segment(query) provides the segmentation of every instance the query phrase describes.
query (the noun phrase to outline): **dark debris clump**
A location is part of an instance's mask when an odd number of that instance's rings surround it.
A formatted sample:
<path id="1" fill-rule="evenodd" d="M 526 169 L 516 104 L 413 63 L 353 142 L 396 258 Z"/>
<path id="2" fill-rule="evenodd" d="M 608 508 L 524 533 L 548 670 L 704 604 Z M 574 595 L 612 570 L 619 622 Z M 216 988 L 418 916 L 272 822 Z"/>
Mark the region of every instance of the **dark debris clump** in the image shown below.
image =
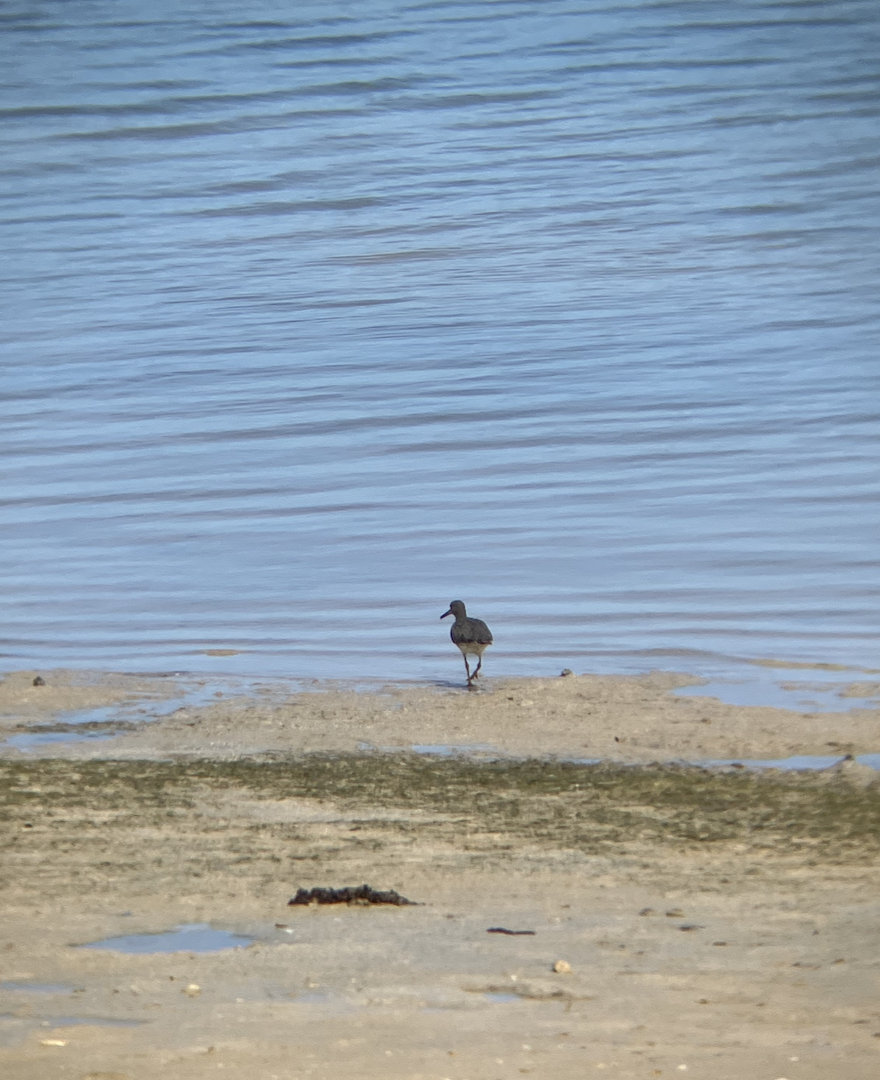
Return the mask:
<path id="1" fill-rule="evenodd" d="M 287 906 L 317 904 L 380 904 L 402 906 L 417 904 L 392 890 L 382 891 L 376 890 L 365 884 L 357 887 L 332 888 L 316 887 L 308 890 L 301 887 L 289 902 Z"/>

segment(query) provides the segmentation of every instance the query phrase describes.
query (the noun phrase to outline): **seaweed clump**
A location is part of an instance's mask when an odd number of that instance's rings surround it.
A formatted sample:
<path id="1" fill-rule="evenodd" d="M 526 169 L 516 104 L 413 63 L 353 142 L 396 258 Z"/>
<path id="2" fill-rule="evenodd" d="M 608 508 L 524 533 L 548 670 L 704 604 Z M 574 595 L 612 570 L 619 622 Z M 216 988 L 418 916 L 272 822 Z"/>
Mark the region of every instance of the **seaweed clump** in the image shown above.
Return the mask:
<path id="1" fill-rule="evenodd" d="M 400 906 L 417 905 L 415 901 L 411 901 L 392 890 L 378 891 L 365 884 L 357 887 L 334 888 L 316 887 L 309 890 L 300 888 L 294 897 L 288 902 L 288 906 L 318 904 L 325 905 L 342 903 L 368 905 L 379 904 Z"/>

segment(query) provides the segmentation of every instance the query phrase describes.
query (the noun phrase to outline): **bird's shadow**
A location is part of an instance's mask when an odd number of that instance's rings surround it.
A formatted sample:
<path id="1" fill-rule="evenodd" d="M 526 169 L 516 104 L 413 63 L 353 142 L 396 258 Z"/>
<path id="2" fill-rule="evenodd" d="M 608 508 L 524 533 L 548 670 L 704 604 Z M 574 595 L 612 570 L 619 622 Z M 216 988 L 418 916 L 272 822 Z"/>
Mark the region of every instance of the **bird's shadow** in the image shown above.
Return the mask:
<path id="1" fill-rule="evenodd" d="M 454 689 L 471 692 L 489 692 L 487 687 L 483 685 L 469 684 L 449 679 L 435 679 L 430 681 L 429 685 L 437 688 L 448 689 Z"/>

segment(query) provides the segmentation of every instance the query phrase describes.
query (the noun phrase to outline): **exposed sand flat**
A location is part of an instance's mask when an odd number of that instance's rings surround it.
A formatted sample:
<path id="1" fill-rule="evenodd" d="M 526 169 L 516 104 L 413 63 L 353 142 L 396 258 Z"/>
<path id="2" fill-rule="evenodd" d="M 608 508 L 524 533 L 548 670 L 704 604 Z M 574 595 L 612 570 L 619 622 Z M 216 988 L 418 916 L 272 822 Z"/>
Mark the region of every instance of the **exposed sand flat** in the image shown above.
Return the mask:
<path id="1" fill-rule="evenodd" d="M 11 1080 L 197 1080 L 224 1075 L 272 1080 L 501 1080 L 528 1075 L 553 1080 L 687 1076 L 716 1080 L 875 1080 L 880 1062 L 880 890 L 880 792 L 868 771 L 846 767 L 813 779 L 671 768 L 622 768 L 612 762 L 877 752 L 877 712 L 812 716 L 670 695 L 690 677 L 653 673 L 645 677 L 490 681 L 486 693 L 401 686 L 364 694 L 332 686 L 293 695 L 284 687 L 179 713 L 108 740 L 5 751 L 0 766 L 3 877 L 0 947 L 0 1075 Z M 117 935 L 157 932 L 204 922 L 254 939 L 249 947 L 216 953 L 130 954 L 72 947 Z M 64 703 L 83 677 L 43 673 L 54 698 L 19 710 L 6 694 L 23 693 L 34 672 L 0 683 L 6 733 L 51 723 L 57 711 L 111 704 L 136 688 L 93 680 L 87 706 Z M 367 883 L 406 895 L 421 907 L 289 908 L 297 887 Z M 363 746 L 489 745 L 521 760 L 459 759 L 358 751 Z M 593 767 L 555 762 L 548 755 L 605 759 Z M 536 931 L 528 937 L 486 933 L 498 927 Z"/>
<path id="2" fill-rule="evenodd" d="M 696 761 L 737 758 L 784 758 L 792 754 L 880 753 L 880 709 L 869 709 L 813 714 L 768 707 L 727 705 L 711 697 L 676 697 L 672 691 L 701 681 L 687 674 L 655 672 L 637 676 L 583 675 L 549 679 L 489 679 L 479 693 L 469 693 L 458 687 L 387 686 L 367 693 L 331 683 L 317 684 L 307 692 L 292 693 L 281 684 L 269 685 L 262 696 L 219 697 L 215 704 L 184 708 L 112 740 L 113 757 L 150 757 L 181 753 L 224 757 L 267 752 L 290 753 L 441 746 L 486 747 L 509 755 L 557 755 L 633 763 L 675 760 Z M 0 686 L 0 733 L 38 728 L 52 719 L 53 710 L 83 708 L 82 702 L 108 704 L 138 693 L 174 694 L 174 681 L 115 676 L 83 685 L 84 676 L 62 672 L 46 674 L 47 687 L 31 687 L 32 672 L 10 675 Z M 104 756 L 108 751 L 103 743 L 79 743 L 64 749 L 65 757 Z M 48 747 L 33 752 L 54 755 L 59 751 Z"/>
<path id="3" fill-rule="evenodd" d="M 24 725 L 45 723 L 59 715 L 87 709 L 94 709 L 131 702 L 150 702 L 172 696 L 177 686 L 172 679 L 137 675 L 54 670 L 49 672 L 21 671 L 6 673 L 0 677 L 0 731 Z M 34 685 L 35 680 L 42 680 L 42 684 Z"/>

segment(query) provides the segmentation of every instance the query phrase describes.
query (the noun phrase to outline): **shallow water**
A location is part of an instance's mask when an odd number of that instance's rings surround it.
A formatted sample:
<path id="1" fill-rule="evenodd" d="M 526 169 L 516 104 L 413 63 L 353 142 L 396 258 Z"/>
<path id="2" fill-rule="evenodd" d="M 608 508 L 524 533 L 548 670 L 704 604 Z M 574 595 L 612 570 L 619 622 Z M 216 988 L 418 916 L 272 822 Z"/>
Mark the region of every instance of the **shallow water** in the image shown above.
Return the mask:
<path id="1" fill-rule="evenodd" d="M 69 725 L 68 731 L 41 730 L 38 724 L 34 729 L 10 737 L 0 743 L 0 747 L 28 750 L 45 744 L 66 743 L 88 740 L 104 740 L 113 738 L 134 723 L 148 723 L 188 709 L 216 703 L 216 699 L 231 695 L 259 695 L 262 699 L 281 688 L 288 694 L 304 689 L 300 680 L 285 680 L 283 684 L 268 685 L 259 681 L 240 678 L 202 678 L 173 673 L 181 692 L 179 696 L 152 701 L 149 695 L 113 705 L 57 713 L 47 726 Z M 104 730 L 76 730 L 94 724 L 104 725 Z"/>
<path id="2" fill-rule="evenodd" d="M 878 568 L 878 144 L 880 11 L 873 0 L 632 3 L 378 0 L 367 5 L 192 0 L 187 5 L 52 1 L 5 10 L 0 139 L 4 377 L 3 386 L 3 664 L 433 678 L 461 666 L 437 617 L 459 595 L 496 630 L 489 672 L 719 667 L 739 656 L 761 656 L 878 666 Z M 205 657 L 215 647 L 242 649 L 241 656 Z"/>
<path id="3" fill-rule="evenodd" d="M 465 745 L 443 744 L 417 744 L 409 748 L 412 752 L 429 756 L 450 757 L 461 754 L 474 755 L 492 754 L 498 752 L 496 748 L 486 744 L 471 744 Z"/>
<path id="4" fill-rule="evenodd" d="M 91 732 L 27 732 L 8 737 L 0 746 L 7 748 L 25 751 L 44 745 L 82 741 L 103 741 L 113 738 L 114 734 Z"/>
<path id="5" fill-rule="evenodd" d="M 183 924 L 175 930 L 162 933 L 125 935 L 79 946 L 88 949 L 104 949 L 134 954 L 185 952 L 212 952 L 244 947 L 251 944 L 255 939 L 212 928 L 209 924 Z"/>
<path id="6" fill-rule="evenodd" d="M 848 690 L 849 685 L 857 681 L 852 671 L 841 672 L 833 679 L 829 679 L 826 673 L 815 672 L 816 678 L 804 680 L 804 670 L 775 669 L 771 672 L 754 670 L 746 674 L 737 671 L 739 678 L 715 679 L 700 685 L 683 687 L 674 692 L 679 696 L 710 696 L 729 704 L 750 706 L 772 706 L 804 713 L 843 712 L 858 708 L 876 709 L 880 703 L 880 683 L 873 683 L 877 691 L 871 696 L 857 696 Z"/>
<path id="7" fill-rule="evenodd" d="M 783 759 L 755 759 L 739 758 L 711 760 L 699 763 L 708 767 L 739 765 L 745 768 L 756 769 L 779 769 L 785 771 L 812 771 L 828 769 L 843 761 L 842 755 L 793 755 Z M 856 759 L 857 763 L 876 769 L 880 768 L 880 755 L 876 754 L 859 755 Z"/>

